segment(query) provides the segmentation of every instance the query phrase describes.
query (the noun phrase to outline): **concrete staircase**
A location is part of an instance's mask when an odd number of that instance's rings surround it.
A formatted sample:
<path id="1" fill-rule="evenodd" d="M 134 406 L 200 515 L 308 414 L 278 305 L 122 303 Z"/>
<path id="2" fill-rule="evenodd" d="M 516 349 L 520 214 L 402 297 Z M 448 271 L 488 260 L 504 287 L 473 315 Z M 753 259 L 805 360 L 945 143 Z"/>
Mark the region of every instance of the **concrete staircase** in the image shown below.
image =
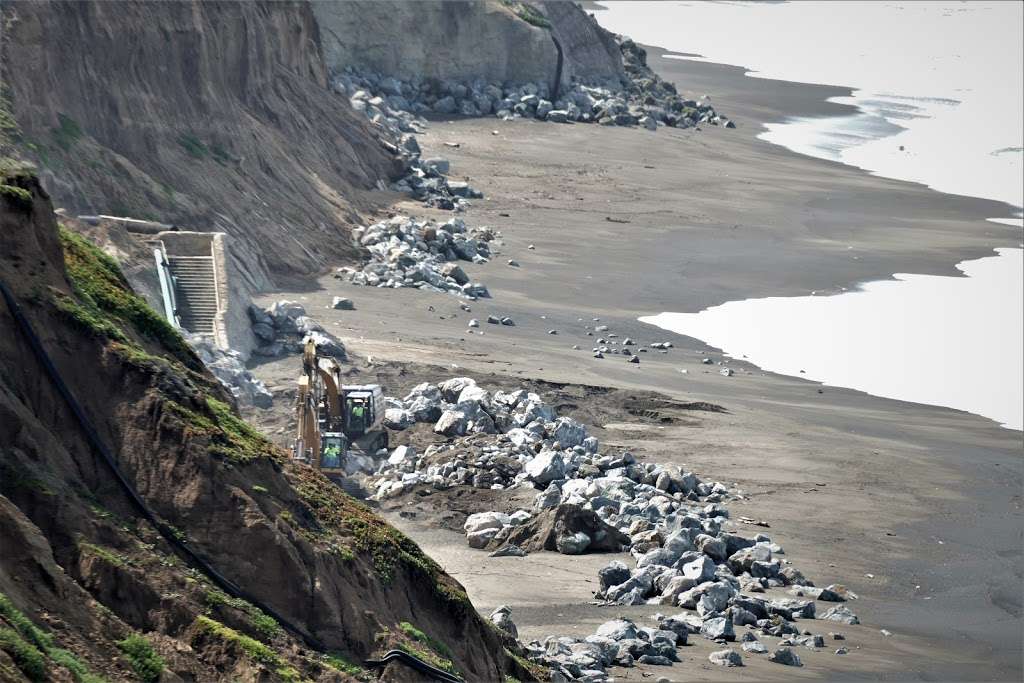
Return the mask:
<path id="1" fill-rule="evenodd" d="M 218 312 L 217 284 L 213 257 L 168 255 L 167 260 L 174 282 L 178 316 L 182 327 L 190 332 L 211 335 L 215 333 L 215 318 Z"/>

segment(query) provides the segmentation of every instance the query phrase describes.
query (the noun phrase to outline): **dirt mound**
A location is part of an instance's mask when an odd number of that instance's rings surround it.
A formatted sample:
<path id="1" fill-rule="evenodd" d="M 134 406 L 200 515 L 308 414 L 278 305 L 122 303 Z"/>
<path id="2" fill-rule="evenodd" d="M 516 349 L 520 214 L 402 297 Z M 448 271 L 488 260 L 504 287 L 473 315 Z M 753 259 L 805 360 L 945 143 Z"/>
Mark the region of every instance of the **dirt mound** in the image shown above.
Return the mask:
<path id="1" fill-rule="evenodd" d="M 509 535 L 500 541 L 492 541 L 487 549 L 494 550 L 510 543 L 532 552 L 543 550 L 567 552 L 563 540 L 579 533 L 586 534 L 590 541 L 585 548 L 585 552 L 620 552 L 630 541 L 629 537 L 600 519 L 595 512 L 570 504 L 563 504 L 539 514 L 526 524 L 515 527 Z M 566 554 L 578 554 L 573 551 Z"/>
<path id="2" fill-rule="evenodd" d="M 249 601 L 233 596 L 147 521 L 96 451 L 46 374 L 6 303 L 0 302 L 0 546 L 0 680 L 90 680 L 92 673 L 114 680 L 157 680 L 165 669 L 189 680 L 345 680 L 361 675 L 359 661 L 397 646 L 474 681 L 532 677 L 505 647 L 515 647 L 482 621 L 461 587 L 409 540 L 314 471 L 294 463 L 237 417 L 229 397 L 172 329 L 129 290 L 115 264 L 80 236 L 57 228 L 50 203 L 33 176 L 0 177 L 0 275 L 100 438 L 110 449 L 121 473 L 169 532 L 251 597 Z"/>
<path id="3" fill-rule="evenodd" d="M 173 223 L 197 230 L 228 232 L 253 254 L 254 286 L 266 289 L 268 271 L 279 285 L 354 255 L 347 229 L 373 204 L 369 191 L 398 170 L 367 121 L 342 98 L 329 90 L 316 22 L 308 2 L 17 2 L 0 5 L 0 78 L 10 110 L 20 127 L 11 134 L 21 154 L 37 162 L 44 183 L 58 204 L 73 213 L 125 215 Z"/>

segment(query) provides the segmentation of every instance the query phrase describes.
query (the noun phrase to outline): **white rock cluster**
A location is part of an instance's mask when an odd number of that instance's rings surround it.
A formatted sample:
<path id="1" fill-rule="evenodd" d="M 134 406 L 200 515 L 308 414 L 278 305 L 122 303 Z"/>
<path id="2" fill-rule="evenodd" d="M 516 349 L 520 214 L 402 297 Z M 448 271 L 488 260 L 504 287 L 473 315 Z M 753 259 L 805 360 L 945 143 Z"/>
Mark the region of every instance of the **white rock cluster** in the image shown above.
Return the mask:
<path id="1" fill-rule="evenodd" d="M 376 498 L 383 498 L 400 495 L 417 485 L 426 483 L 440 489 L 458 485 L 471 485 L 479 488 L 502 489 L 524 482 L 542 487 L 591 465 L 598 448 L 597 438 L 588 436 L 584 426 L 569 417 L 559 417 L 537 394 L 523 390 L 491 392 L 479 386 L 470 377 L 456 377 L 436 385 L 427 383 L 419 384 L 403 399 L 389 398 L 384 424 L 399 431 L 419 422 L 434 423 L 434 432 L 456 438 L 450 443 L 430 445 L 421 456 L 413 453 L 397 462 L 382 463 L 376 483 Z"/>
<path id="2" fill-rule="evenodd" d="M 478 282 L 472 282 L 457 261 L 486 263 L 491 256 L 490 243 L 501 235 L 486 227 L 468 229 L 462 219 L 454 218 L 440 224 L 429 221 L 422 221 L 404 216 L 398 216 L 366 227 L 353 229 L 353 240 L 369 252 L 370 260 L 359 269 L 344 267 L 337 270 L 334 276 L 357 285 L 396 288 L 408 287 L 455 294 L 471 299 L 490 297 L 486 286 Z"/>

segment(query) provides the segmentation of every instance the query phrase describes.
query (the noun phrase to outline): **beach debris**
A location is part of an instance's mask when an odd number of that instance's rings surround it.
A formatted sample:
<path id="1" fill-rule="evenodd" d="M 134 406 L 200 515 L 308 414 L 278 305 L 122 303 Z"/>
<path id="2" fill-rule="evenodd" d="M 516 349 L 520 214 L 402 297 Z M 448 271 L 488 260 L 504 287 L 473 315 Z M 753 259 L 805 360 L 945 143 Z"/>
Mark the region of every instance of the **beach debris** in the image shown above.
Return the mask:
<path id="1" fill-rule="evenodd" d="M 711 663 L 721 666 L 734 667 L 743 666 L 742 657 L 732 649 L 726 649 L 713 652 L 709 654 L 708 659 Z"/>
<path id="2" fill-rule="evenodd" d="M 333 297 L 331 308 L 335 310 L 354 310 L 354 304 L 351 299 L 340 297 Z"/>
<path id="3" fill-rule="evenodd" d="M 861 623 L 857 617 L 848 607 L 840 605 L 831 608 L 819 617 L 822 620 L 838 622 L 853 625 Z"/>
<path id="4" fill-rule="evenodd" d="M 773 651 L 768 657 L 769 661 L 789 666 L 801 667 L 802 663 L 800 657 L 790 648 L 786 647 L 782 647 Z"/>
<path id="5" fill-rule="evenodd" d="M 517 545 L 509 543 L 490 553 L 489 557 L 525 557 L 529 553 Z"/>

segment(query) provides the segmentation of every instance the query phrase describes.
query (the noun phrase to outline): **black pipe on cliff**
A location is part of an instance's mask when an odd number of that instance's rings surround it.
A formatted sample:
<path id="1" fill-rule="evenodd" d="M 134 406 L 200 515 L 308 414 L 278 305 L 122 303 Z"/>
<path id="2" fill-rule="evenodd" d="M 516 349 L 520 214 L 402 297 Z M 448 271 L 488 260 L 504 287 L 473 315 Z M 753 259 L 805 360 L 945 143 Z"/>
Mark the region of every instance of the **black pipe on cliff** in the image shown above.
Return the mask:
<path id="1" fill-rule="evenodd" d="M 233 597 L 243 599 L 260 609 L 314 650 L 326 652 L 327 648 L 322 642 L 285 618 L 270 606 L 251 595 L 218 571 L 202 557 L 168 525 L 161 521 L 146 503 L 121 471 L 114 456 L 103 441 L 66 384 L 7 285 L 0 279 L 0 292 L 20 331 L 57 390 L 70 408 L 92 448 L 99 453 L 120 486 L 136 508 L 158 531 L 164 539 L 194 567 L 205 574 L 220 588 Z M 402 651 L 390 651 L 378 660 L 366 660 L 365 665 L 373 667 L 385 666 L 392 661 L 397 661 L 428 677 L 443 683 L 463 683 L 463 679 L 431 665 L 419 657 Z"/>
<path id="2" fill-rule="evenodd" d="M 553 102 L 557 100 L 559 93 L 561 82 L 563 67 L 563 50 L 557 38 L 551 33 L 551 38 L 556 49 L 557 53 L 556 71 L 553 90 L 552 91 L 551 101 Z"/>
<path id="3" fill-rule="evenodd" d="M 205 574 L 220 588 L 233 597 L 242 599 L 254 605 L 273 618 L 310 647 L 319 651 L 326 651 L 324 644 L 285 618 L 270 606 L 251 595 L 218 571 L 204 559 L 189 545 L 187 540 L 181 538 L 151 510 L 120 469 L 114 456 L 103 441 L 66 384 L 7 285 L 0 279 L 0 292 L 18 327 L 38 361 L 43 367 L 54 386 L 70 408 L 91 447 L 101 456 L 122 489 L 142 516 L 146 518 L 169 544 L 174 548 L 193 566 Z"/>

